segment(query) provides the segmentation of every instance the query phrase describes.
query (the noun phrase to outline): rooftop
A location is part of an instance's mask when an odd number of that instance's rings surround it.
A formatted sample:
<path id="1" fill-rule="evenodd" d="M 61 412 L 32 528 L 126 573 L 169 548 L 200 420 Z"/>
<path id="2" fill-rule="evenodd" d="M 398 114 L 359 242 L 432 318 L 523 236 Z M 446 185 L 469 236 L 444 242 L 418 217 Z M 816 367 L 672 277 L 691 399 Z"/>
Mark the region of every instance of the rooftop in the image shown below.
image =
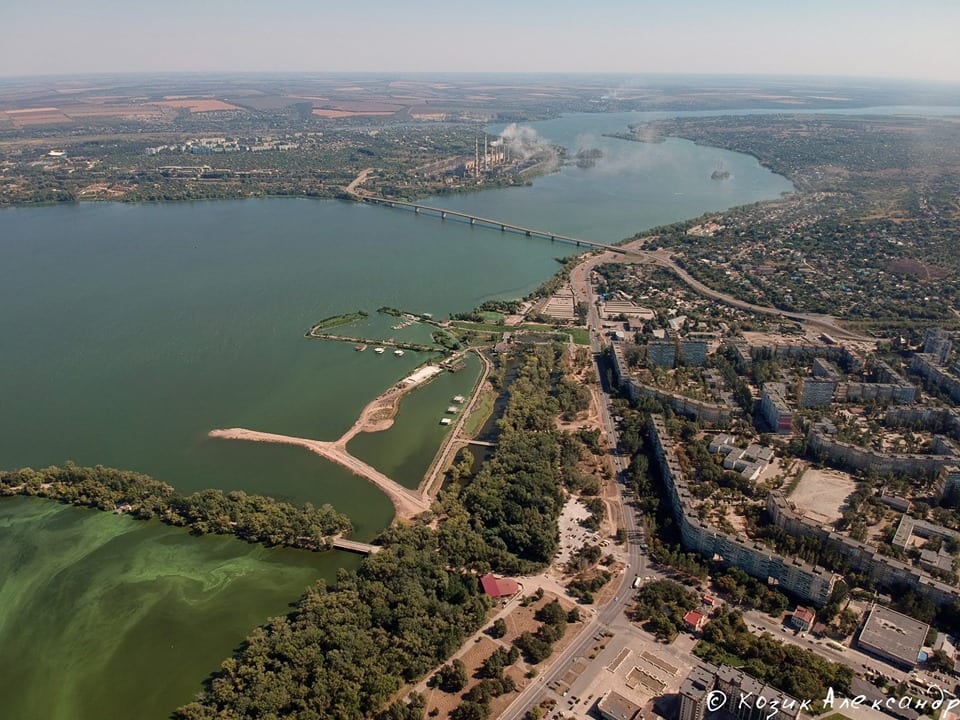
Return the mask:
<path id="1" fill-rule="evenodd" d="M 611 718 L 615 720 L 632 720 L 640 713 L 641 707 L 622 695 L 614 691 L 610 691 L 607 695 L 603 696 L 598 702 L 598 709 L 605 718 Z"/>
<path id="2" fill-rule="evenodd" d="M 519 587 L 517 583 L 513 580 L 508 578 L 496 578 L 491 572 L 481 578 L 481 584 L 484 592 L 489 596 L 495 598 L 512 596 L 518 591 Z"/>
<path id="3" fill-rule="evenodd" d="M 879 605 L 874 605 L 859 637 L 859 642 L 902 662 L 911 665 L 915 665 L 929 629 L 929 625 Z"/>

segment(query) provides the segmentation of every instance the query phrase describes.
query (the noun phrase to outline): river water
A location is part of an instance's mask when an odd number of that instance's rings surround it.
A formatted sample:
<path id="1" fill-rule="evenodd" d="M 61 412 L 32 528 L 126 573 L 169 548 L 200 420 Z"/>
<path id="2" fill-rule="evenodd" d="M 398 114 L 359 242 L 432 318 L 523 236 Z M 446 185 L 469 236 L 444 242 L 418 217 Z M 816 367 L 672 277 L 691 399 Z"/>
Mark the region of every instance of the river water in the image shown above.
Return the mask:
<path id="1" fill-rule="evenodd" d="M 492 298 L 523 296 L 551 275 L 569 246 L 383 208 L 301 199 L 260 199 L 163 205 L 92 204 L 0 210 L 0 468 L 97 463 L 145 472 L 187 491 L 210 487 L 262 493 L 297 502 L 331 503 L 351 516 L 359 539 L 370 538 L 391 520 L 391 503 L 368 483 L 299 448 L 209 440 L 209 429 L 240 427 L 331 440 L 351 426 L 362 406 L 426 359 L 410 351 L 400 358 L 302 337 L 313 321 L 362 308 L 371 314 L 350 333 L 417 341 L 426 328 L 393 329 L 396 319 L 374 313 L 382 305 L 446 316 Z M 200 688 L 200 683 L 255 625 L 286 608 L 311 581 L 357 561 L 345 555 L 269 551 L 228 538 L 192 538 L 181 530 L 20 498 L 0 502 L 0 656 L 0 694 L 11 717 L 80 718 L 127 717 L 162 718 Z M 571 149 L 599 147 L 605 155 L 591 168 L 566 167 L 528 186 L 428 199 L 427 203 L 611 243 L 649 227 L 776 196 L 793 188 L 752 158 L 679 140 L 650 145 L 599 137 L 625 128 L 629 117 L 585 115 L 535 124 L 543 138 Z M 479 362 L 471 361 L 463 372 L 442 377 L 407 397 L 391 430 L 354 439 L 350 450 L 408 486 L 415 486 L 445 434 L 438 422 L 454 394 L 466 394 L 478 376 Z M 714 182 L 709 175 L 721 161 L 732 177 Z"/>

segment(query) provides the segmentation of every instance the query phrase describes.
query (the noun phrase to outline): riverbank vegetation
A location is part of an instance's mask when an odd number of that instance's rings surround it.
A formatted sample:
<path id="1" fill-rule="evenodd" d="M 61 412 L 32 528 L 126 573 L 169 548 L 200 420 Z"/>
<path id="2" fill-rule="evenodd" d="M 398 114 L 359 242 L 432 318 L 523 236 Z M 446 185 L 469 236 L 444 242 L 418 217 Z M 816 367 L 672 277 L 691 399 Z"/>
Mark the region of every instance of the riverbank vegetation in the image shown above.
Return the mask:
<path id="1" fill-rule="evenodd" d="M 502 419 L 498 445 L 491 459 L 472 477 L 465 477 L 441 495 L 437 528 L 424 524 L 391 526 L 378 539 L 383 551 L 366 557 L 356 571 L 341 570 L 333 584 L 321 582 L 309 588 L 289 616 L 275 618 L 252 632 L 236 655 L 224 661 L 197 700 L 175 711 L 177 719 L 296 717 L 311 720 L 331 717 L 357 720 L 385 712 L 389 717 L 422 718 L 423 705 L 415 695 L 409 704 L 396 699 L 401 689 L 446 661 L 485 622 L 492 602 L 480 590 L 479 575 L 491 569 L 506 573 L 537 570 L 551 560 L 559 542 L 557 523 L 566 487 L 580 482 L 571 459 L 582 441 L 556 429 L 556 418 L 574 395 L 559 390 L 568 363 L 565 345 L 531 344 L 517 348 L 516 375 Z M 183 497 L 166 484 L 134 472 L 72 466 L 0 473 L 1 493 L 40 496 L 190 527 L 195 532 L 231 532 L 250 541 L 323 548 L 324 534 L 348 527 L 347 520 L 328 507 L 299 509 L 265 498 L 212 490 Z M 569 617 L 554 603 L 538 614 L 541 627 L 518 638 L 516 646 L 532 663 L 544 659 L 563 635 Z M 469 702 L 481 706 L 501 688 L 488 683 Z"/>
<path id="2" fill-rule="evenodd" d="M 356 573 L 342 571 L 333 587 L 312 587 L 289 617 L 279 618 L 252 633 L 240 656 L 227 660 L 201 699 L 177 711 L 180 720 L 206 720 L 225 716 L 236 717 L 362 718 L 373 714 L 406 683 L 420 677 L 450 656 L 468 634 L 482 626 L 490 601 L 479 593 L 478 572 L 494 568 L 502 572 L 540 569 L 553 555 L 558 542 L 557 520 L 562 504 L 562 488 L 565 478 L 554 420 L 560 409 L 553 393 L 563 371 L 565 350 L 562 346 L 542 345 L 524 349 L 504 415 L 497 450 L 476 476 L 446 490 L 440 500 L 442 511 L 436 531 L 426 526 L 401 526 L 388 529 L 379 539 L 385 550 L 366 558 Z M 552 642 L 563 635 L 561 625 L 548 610 L 540 630 L 517 644 L 529 657 L 547 657 Z"/>
<path id="3" fill-rule="evenodd" d="M 22 495 L 50 499 L 73 505 L 125 513 L 142 520 L 156 519 L 173 526 L 186 527 L 196 534 L 232 534 L 248 542 L 313 550 L 330 549 L 330 536 L 351 531 L 350 519 L 327 505 L 317 508 L 309 504 L 299 507 L 267 497 L 236 491 L 226 493 L 215 489 L 204 490 L 187 496 L 177 493 L 173 487 L 146 475 L 103 467 L 79 467 L 68 463 L 63 468 L 51 467 L 40 470 L 26 469 L 10 472 L 0 472 L 0 496 Z"/>
<path id="4" fill-rule="evenodd" d="M 335 584 L 328 588 L 322 582 L 310 588 L 290 616 L 275 618 L 249 636 L 240 655 L 225 661 L 200 698 L 174 713 L 179 720 L 212 720 L 216 718 L 247 718 L 294 717 L 304 720 L 335 718 L 354 720 L 369 717 L 382 708 L 402 685 L 425 674 L 448 657 L 482 624 L 489 606 L 475 574 L 449 569 L 438 549 L 438 533 L 425 526 L 399 526 L 388 529 L 380 538 L 385 549 L 366 558 L 356 572 L 341 570 Z"/>
<path id="5" fill-rule="evenodd" d="M 510 399 L 501 419 L 497 446 L 491 458 L 473 478 L 464 478 L 446 489 L 440 499 L 445 521 L 440 525 L 441 547 L 452 563 L 482 570 L 492 568 L 504 573 L 525 573 L 541 568 L 554 556 L 559 540 L 557 522 L 563 502 L 563 487 L 580 481 L 572 464 L 563 462 L 562 433 L 556 429 L 555 419 L 562 409 L 556 394 L 564 369 L 565 348 L 561 344 L 530 345 L 521 353 L 515 379 L 510 387 Z"/>
<path id="6" fill-rule="evenodd" d="M 356 312 L 337 315 L 326 318 L 311 326 L 308 335 L 317 332 L 352 323 L 363 319 L 367 317 L 368 313 L 362 310 Z"/>

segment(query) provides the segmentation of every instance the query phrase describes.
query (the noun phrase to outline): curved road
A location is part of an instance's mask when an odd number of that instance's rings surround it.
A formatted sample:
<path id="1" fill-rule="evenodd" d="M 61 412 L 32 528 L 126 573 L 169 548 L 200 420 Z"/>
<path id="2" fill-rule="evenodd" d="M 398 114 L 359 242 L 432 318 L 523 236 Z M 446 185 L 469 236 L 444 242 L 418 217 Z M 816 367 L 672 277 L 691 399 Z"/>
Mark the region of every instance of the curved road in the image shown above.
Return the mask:
<path id="1" fill-rule="evenodd" d="M 741 300 L 731 295 L 716 290 L 697 280 L 676 263 L 667 251 L 652 251 L 630 250 L 630 254 L 636 255 L 668 269 L 693 290 L 703 296 L 744 310 L 761 314 L 780 316 L 810 325 L 839 338 L 870 342 L 876 339 L 846 329 L 840 326 L 835 316 L 795 312 L 780 310 L 774 307 L 758 305 Z"/>

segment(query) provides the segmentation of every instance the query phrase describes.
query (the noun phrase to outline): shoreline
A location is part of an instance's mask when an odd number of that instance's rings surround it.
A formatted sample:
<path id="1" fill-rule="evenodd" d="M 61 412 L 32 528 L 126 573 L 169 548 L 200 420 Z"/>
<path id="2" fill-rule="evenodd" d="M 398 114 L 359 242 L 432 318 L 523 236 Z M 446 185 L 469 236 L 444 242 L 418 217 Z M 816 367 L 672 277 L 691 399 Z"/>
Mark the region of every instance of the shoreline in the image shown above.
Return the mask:
<path id="1" fill-rule="evenodd" d="M 425 384 L 444 371 L 439 365 L 428 363 L 416 369 L 366 405 L 353 425 L 335 441 L 325 441 L 259 431 L 246 428 L 227 428 L 210 430 L 208 437 L 218 439 L 284 444 L 302 447 L 342 467 L 372 483 L 387 495 L 394 507 L 395 517 L 407 520 L 430 509 L 433 498 L 422 481 L 417 491 L 406 488 L 372 466 L 349 453 L 346 446 L 357 434 L 380 432 L 392 426 L 402 398 L 413 389 Z"/>

